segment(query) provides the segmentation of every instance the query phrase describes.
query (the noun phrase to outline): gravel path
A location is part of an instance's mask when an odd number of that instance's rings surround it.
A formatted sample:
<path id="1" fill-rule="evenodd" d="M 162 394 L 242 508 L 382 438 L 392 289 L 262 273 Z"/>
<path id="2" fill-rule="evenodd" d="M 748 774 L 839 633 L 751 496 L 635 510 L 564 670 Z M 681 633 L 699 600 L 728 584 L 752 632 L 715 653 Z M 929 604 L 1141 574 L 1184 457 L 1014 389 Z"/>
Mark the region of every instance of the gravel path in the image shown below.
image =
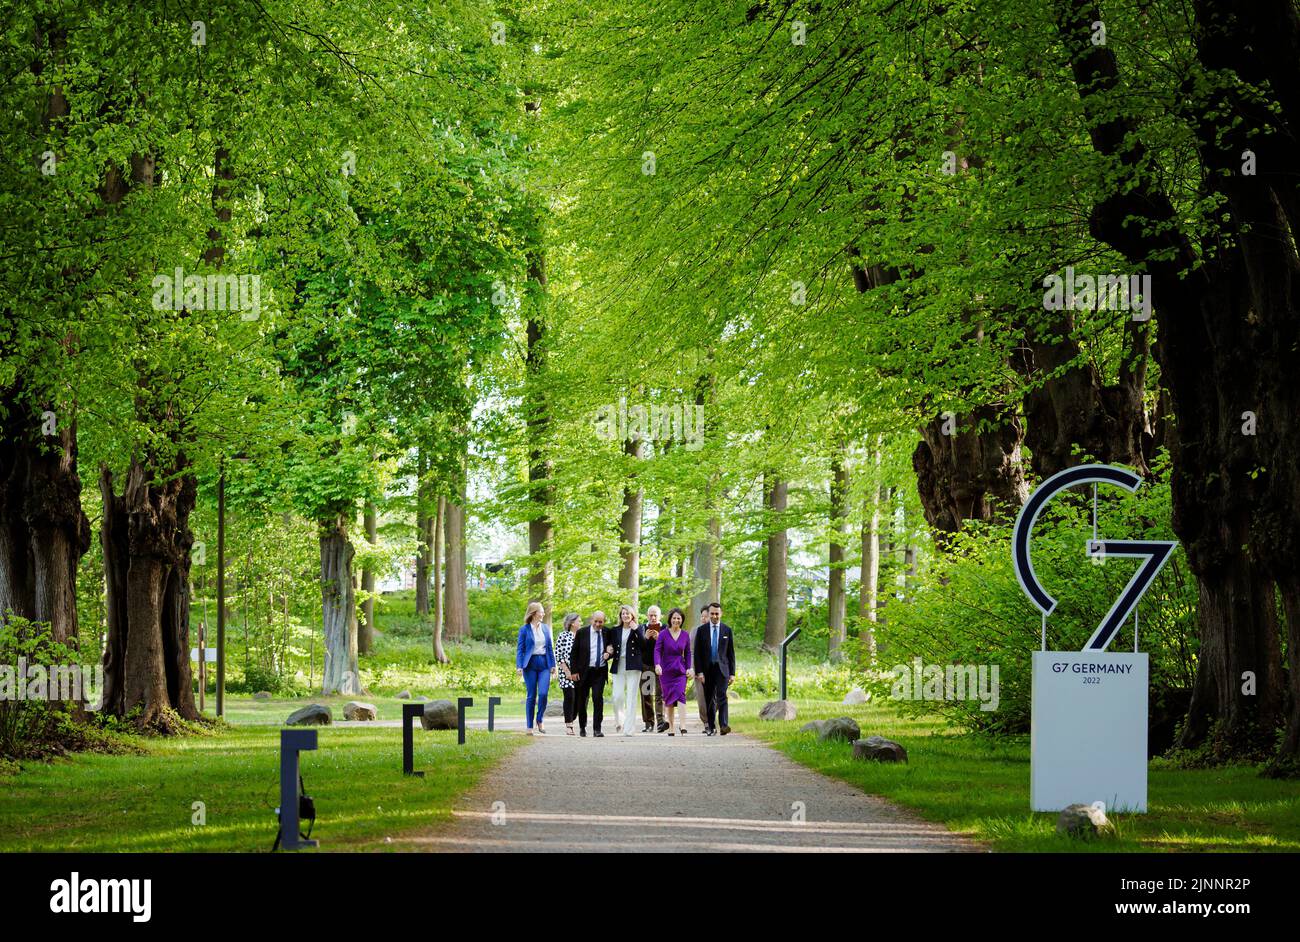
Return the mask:
<path id="1" fill-rule="evenodd" d="M 562 723 L 554 724 L 559 732 L 535 738 L 488 774 L 476 789 L 461 799 L 452 824 L 394 842 L 394 849 L 461 852 L 652 851 L 948 852 L 980 850 L 976 844 L 918 818 L 891 803 L 811 771 L 758 742 L 735 734 L 707 738 L 695 731 L 676 737 L 652 734 L 623 737 L 607 733 L 605 739 L 566 737 Z"/>

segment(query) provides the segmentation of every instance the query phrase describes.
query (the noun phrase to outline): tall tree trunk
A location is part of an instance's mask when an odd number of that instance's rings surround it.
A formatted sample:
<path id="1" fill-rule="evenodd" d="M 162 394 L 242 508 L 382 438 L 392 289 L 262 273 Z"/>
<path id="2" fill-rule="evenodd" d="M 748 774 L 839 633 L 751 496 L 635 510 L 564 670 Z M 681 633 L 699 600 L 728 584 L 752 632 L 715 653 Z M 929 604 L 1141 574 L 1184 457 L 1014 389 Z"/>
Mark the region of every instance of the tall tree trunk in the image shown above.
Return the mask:
<path id="1" fill-rule="evenodd" d="M 432 590 L 434 602 L 433 619 L 433 640 L 435 659 L 442 664 L 450 661 L 445 651 L 443 640 L 444 624 L 444 598 L 442 588 L 442 582 L 444 547 L 443 529 L 447 501 L 444 496 L 438 495 L 436 513 L 433 518 L 433 551 Z"/>
<path id="2" fill-rule="evenodd" d="M 1199 586 L 1200 649 L 1192 700 L 1178 745 L 1191 748 L 1212 739 L 1219 755 L 1252 757 L 1267 749 L 1285 714 L 1273 585 L 1281 585 L 1284 609 L 1296 583 L 1300 554 L 1300 472 L 1300 430 L 1293 418 L 1300 413 L 1300 331 L 1293 300 L 1300 289 L 1300 261 L 1294 248 L 1300 214 L 1294 182 L 1300 109 L 1297 105 L 1300 18 L 1287 0 L 1266 0 L 1232 9 L 1200 0 L 1193 4 L 1197 21 L 1196 52 L 1202 67 L 1226 78 L 1189 91 L 1207 196 L 1224 204 L 1220 222 L 1228 231 L 1214 257 L 1200 258 L 1153 169 L 1135 121 L 1106 104 L 1123 84 L 1113 51 L 1089 42 L 1090 26 L 1100 15 L 1090 0 L 1057 0 L 1057 25 L 1079 93 L 1088 113 L 1102 116 L 1088 128 L 1093 148 L 1121 171 L 1113 191 L 1099 199 L 1089 221 L 1093 236 L 1117 250 L 1137 270 L 1149 271 L 1158 326 L 1156 355 L 1177 423 L 1171 439 L 1173 522 Z M 1289 728 L 1281 761 L 1297 764 L 1300 728 Z M 1256 178 L 1241 174 L 1244 151 L 1255 151 L 1265 172 Z M 1260 98 L 1231 81 L 1234 76 L 1270 94 Z M 1244 412 L 1257 416 L 1255 434 L 1243 434 Z M 1300 677 L 1291 674 L 1289 697 L 1300 696 Z"/>
<path id="3" fill-rule="evenodd" d="M 357 625 L 352 569 L 354 550 L 348 534 L 349 521 L 347 513 L 341 513 L 320 525 L 322 613 L 324 644 L 324 660 L 321 694 L 354 694 L 360 692 L 356 638 Z"/>
<path id="4" fill-rule="evenodd" d="M 370 654 L 374 648 L 374 596 L 376 582 L 373 564 L 367 564 L 362 568 L 361 587 L 366 596 L 362 605 L 363 617 L 358 633 L 357 647 L 359 654 Z M 367 543 L 373 548 L 377 542 L 377 512 L 375 504 L 367 500 L 364 512 L 364 526 Z"/>
<path id="5" fill-rule="evenodd" d="M 543 236 L 543 212 L 539 205 L 530 205 L 530 228 L 536 238 L 527 251 L 528 273 L 528 300 L 526 316 L 525 416 L 529 456 L 529 498 L 532 506 L 529 517 L 530 591 L 543 604 L 545 621 L 551 622 L 555 587 L 555 564 L 550 555 L 554 540 L 552 509 L 554 501 L 554 464 L 550 457 L 550 407 L 546 394 L 547 374 L 547 278 Z M 540 119 L 542 104 L 540 95 L 536 92 L 530 66 L 526 66 L 525 118 Z"/>
<path id="6" fill-rule="evenodd" d="M 692 554 L 692 572 L 694 580 L 699 587 L 692 599 L 692 618 L 697 617 L 701 607 L 713 601 L 720 601 L 717 597 L 717 545 L 715 537 L 719 530 L 719 522 L 716 517 L 708 520 L 706 537 L 696 543 L 695 549 Z"/>
<path id="7" fill-rule="evenodd" d="M 418 618 L 426 616 L 430 613 L 430 588 L 429 583 L 430 555 L 432 551 L 430 503 L 432 499 L 431 486 L 427 480 L 428 474 L 428 461 L 424 449 L 420 448 L 417 458 L 416 513 L 416 524 L 418 544 L 415 566 L 415 612 Z"/>
<path id="8" fill-rule="evenodd" d="M 847 510 L 848 472 L 844 465 L 842 452 L 837 442 L 836 449 L 831 461 L 830 506 L 829 574 L 828 583 L 828 656 L 833 662 L 842 658 L 842 648 L 847 636 L 847 600 L 845 562 L 845 543 L 847 539 Z"/>
<path id="9" fill-rule="evenodd" d="M 1264 754 L 1272 750 L 1275 730 L 1283 713 L 1283 676 L 1274 584 L 1257 579 L 1258 571 L 1243 554 L 1239 554 L 1203 574 L 1199 580 L 1198 616 L 1202 626 L 1247 622 L 1267 627 L 1263 630 L 1248 632 L 1202 631 L 1191 701 L 1182 735 L 1184 742 L 1198 744 L 1209 739 L 1216 757 L 1226 759 L 1235 755 Z M 1254 678 L 1255 693 L 1246 692 L 1247 678 Z"/>
<path id="10" fill-rule="evenodd" d="M 104 507 L 102 530 L 107 597 L 107 633 L 104 656 L 104 710 L 123 717 L 137 710 L 135 721 L 140 728 L 172 729 L 171 711 L 186 721 L 198 719 L 192 683 L 189 637 L 189 590 L 190 552 L 193 541 L 188 522 L 196 500 L 196 484 L 184 456 L 178 456 L 173 467 L 156 476 L 151 469 L 158 461 L 132 458 L 121 495 L 114 494 L 112 472 L 106 467 L 101 471 L 100 486 Z"/>
<path id="11" fill-rule="evenodd" d="M 874 626 L 877 622 L 877 615 L 879 588 L 881 484 L 879 478 L 882 459 L 881 447 L 878 439 L 872 454 L 873 476 L 864 499 L 863 520 L 861 534 L 861 553 L 859 591 L 859 616 L 862 626 L 860 630 L 866 633 L 865 642 L 868 653 L 873 663 L 875 655 L 875 639 Z"/>
<path id="12" fill-rule="evenodd" d="M 766 607 L 763 649 L 766 653 L 778 653 L 787 632 L 788 622 L 788 532 L 784 518 L 788 505 L 788 483 L 778 475 L 770 473 L 765 476 L 764 494 L 770 530 L 766 543 Z"/>
<path id="13" fill-rule="evenodd" d="M 444 511 L 445 567 L 445 595 L 444 614 L 447 639 L 454 642 L 468 638 L 470 631 L 468 608 L 465 533 L 464 481 L 463 477 L 457 486 L 457 493 L 447 498 Z"/>
<path id="14" fill-rule="evenodd" d="M 538 249 L 528 259 L 529 301 L 526 328 L 526 422 L 529 456 L 529 496 L 532 506 L 529 519 L 530 589 L 534 597 L 542 602 L 547 622 L 551 621 L 551 610 L 555 589 L 554 561 L 550 557 L 554 535 L 551 506 L 554 499 L 554 467 L 548 435 L 550 423 L 549 403 L 547 399 L 546 289 L 547 281 L 544 259 Z"/>
<path id="15" fill-rule="evenodd" d="M 691 556 L 692 573 L 697 589 L 692 599 L 692 607 L 689 613 L 693 640 L 695 627 L 698 623 L 698 614 L 701 607 L 715 601 L 720 601 L 720 587 L 718 551 L 720 539 L 720 522 L 716 514 L 716 492 L 720 483 L 715 472 L 710 478 L 704 497 L 706 506 L 710 512 L 705 539 L 697 541 Z M 714 390 L 714 376 L 705 372 L 696 380 L 695 403 L 706 408 Z M 706 434 L 710 424 L 706 418 Z"/>
<path id="16" fill-rule="evenodd" d="M 635 479 L 638 472 L 634 470 L 623 491 L 623 510 L 620 521 L 620 566 L 618 585 L 626 593 L 625 597 L 634 610 L 639 611 L 639 570 L 643 496 L 641 490 L 636 487 Z M 639 439 L 628 439 L 623 444 L 624 453 L 636 459 L 641 459 L 643 445 Z"/>

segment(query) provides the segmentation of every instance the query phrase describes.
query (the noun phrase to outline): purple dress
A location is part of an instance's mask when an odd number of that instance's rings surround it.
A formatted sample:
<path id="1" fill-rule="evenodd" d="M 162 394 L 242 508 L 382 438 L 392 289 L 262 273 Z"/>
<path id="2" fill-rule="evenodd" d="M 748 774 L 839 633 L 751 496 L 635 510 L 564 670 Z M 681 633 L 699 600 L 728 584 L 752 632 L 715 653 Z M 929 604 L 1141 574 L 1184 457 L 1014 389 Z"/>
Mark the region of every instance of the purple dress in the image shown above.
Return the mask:
<path id="1" fill-rule="evenodd" d="M 664 706 L 684 704 L 687 679 L 691 668 L 691 649 L 689 632 L 683 628 L 674 642 L 670 629 L 660 630 L 655 646 L 654 659 L 655 665 L 662 668 L 662 674 L 660 678 Z"/>

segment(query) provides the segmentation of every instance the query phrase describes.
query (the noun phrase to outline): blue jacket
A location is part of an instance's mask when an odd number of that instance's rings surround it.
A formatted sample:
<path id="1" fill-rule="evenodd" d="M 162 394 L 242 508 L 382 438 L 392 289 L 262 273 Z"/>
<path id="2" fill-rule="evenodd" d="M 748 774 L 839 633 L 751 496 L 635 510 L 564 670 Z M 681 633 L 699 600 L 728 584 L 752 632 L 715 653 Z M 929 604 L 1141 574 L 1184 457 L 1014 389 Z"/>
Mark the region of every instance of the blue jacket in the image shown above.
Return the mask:
<path id="1" fill-rule="evenodd" d="M 532 656 L 533 642 L 533 633 L 530 625 L 526 624 L 521 627 L 517 641 L 516 666 L 521 669 L 526 667 Z M 551 627 L 543 623 L 542 627 L 545 639 L 545 652 L 548 668 L 554 670 L 556 665 Z"/>

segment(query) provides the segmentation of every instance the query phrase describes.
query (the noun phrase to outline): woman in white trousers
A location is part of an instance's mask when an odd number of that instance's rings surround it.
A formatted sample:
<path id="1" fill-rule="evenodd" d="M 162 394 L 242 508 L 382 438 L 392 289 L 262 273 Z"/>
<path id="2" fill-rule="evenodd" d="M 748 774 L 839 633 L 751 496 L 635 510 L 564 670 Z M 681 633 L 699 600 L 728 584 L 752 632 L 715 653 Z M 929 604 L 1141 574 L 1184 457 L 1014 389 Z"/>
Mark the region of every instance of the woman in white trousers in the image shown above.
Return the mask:
<path id="1" fill-rule="evenodd" d="M 613 629 L 613 638 L 619 642 L 616 665 L 612 664 L 613 688 L 616 725 L 624 735 L 635 735 L 640 713 L 639 698 L 642 672 L 639 658 L 641 649 L 637 612 L 629 605 L 622 605 L 619 614 L 619 622 Z M 633 651 L 632 658 L 635 663 L 629 668 L 629 649 Z"/>

